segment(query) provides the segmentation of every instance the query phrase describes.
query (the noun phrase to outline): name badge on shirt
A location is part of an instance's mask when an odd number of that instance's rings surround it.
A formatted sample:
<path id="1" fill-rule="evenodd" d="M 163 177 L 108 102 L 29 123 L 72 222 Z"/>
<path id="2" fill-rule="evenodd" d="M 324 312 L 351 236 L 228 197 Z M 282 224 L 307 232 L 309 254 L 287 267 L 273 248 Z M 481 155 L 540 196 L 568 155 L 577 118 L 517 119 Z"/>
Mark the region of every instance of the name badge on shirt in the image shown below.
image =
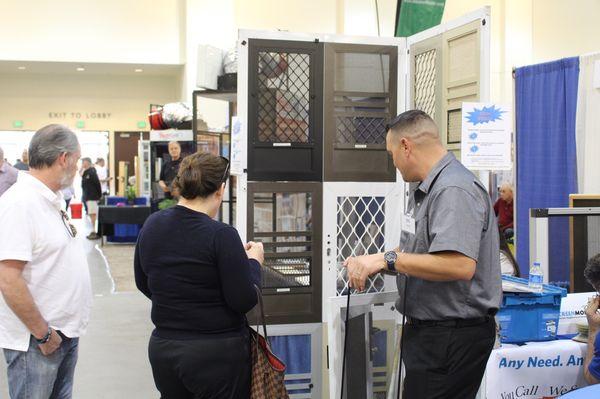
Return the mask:
<path id="1" fill-rule="evenodd" d="M 402 217 L 402 230 L 414 235 L 416 232 L 416 227 L 415 220 L 411 215 L 403 214 Z"/>

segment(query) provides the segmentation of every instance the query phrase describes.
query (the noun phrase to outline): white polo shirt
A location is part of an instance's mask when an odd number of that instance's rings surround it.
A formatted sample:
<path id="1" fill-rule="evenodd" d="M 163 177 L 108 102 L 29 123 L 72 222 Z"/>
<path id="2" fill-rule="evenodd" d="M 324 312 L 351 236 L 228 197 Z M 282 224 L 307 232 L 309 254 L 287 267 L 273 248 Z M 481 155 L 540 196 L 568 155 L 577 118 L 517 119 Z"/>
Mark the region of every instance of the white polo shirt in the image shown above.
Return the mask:
<path id="1" fill-rule="evenodd" d="M 89 271 L 86 256 L 81 243 L 70 235 L 61 215 L 63 200 L 62 194 L 53 192 L 39 180 L 28 173 L 19 173 L 17 181 L 0 199 L 0 260 L 19 260 L 27 262 L 23 272 L 23 277 L 42 316 L 54 330 L 59 330 L 69 338 L 79 337 L 85 333 L 89 319 L 92 300 L 92 294 Z M 30 338 L 30 332 L 11 310 L 0 294 L 0 348 L 27 351 Z"/>

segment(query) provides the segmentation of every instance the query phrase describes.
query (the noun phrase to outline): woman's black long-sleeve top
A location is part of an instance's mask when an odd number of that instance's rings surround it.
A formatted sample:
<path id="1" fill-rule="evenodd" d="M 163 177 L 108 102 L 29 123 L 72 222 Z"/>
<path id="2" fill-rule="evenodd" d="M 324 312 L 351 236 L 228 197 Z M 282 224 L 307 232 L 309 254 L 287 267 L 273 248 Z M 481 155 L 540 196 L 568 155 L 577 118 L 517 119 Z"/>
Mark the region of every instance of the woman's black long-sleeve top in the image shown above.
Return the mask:
<path id="1" fill-rule="evenodd" d="M 236 230 L 232 227 L 214 220 L 207 215 L 179 205 L 150 215 L 140 233 L 135 251 L 135 279 L 138 289 L 152 300 L 151 318 L 156 328 L 153 334 L 166 339 L 195 339 L 208 335 L 232 336 L 245 333 L 246 320 L 244 315 L 257 304 L 257 295 L 253 284 L 260 285 L 260 265 L 257 260 L 248 259 L 244 247 Z"/>

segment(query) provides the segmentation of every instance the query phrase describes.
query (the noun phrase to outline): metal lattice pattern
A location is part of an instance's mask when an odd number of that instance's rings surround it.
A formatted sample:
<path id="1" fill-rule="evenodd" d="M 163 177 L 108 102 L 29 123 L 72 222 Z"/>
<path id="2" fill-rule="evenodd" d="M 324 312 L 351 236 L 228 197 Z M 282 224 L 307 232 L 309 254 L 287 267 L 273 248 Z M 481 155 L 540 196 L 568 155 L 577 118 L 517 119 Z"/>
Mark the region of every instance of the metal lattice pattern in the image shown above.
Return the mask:
<path id="1" fill-rule="evenodd" d="M 345 267 L 343 267 L 344 260 L 349 257 L 384 252 L 385 244 L 384 231 L 385 209 L 385 197 L 339 197 L 337 212 L 337 245 L 338 249 L 337 262 L 337 285 L 336 289 L 337 295 L 344 295 L 348 288 L 348 279 Z M 380 273 L 367 280 L 366 289 L 363 293 L 384 292 L 384 278 Z"/>
<path id="2" fill-rule="evenodd" d="M 414 98 L 415 108 L 423 111 L 430 115 L 433 118 L 435 118 L 435 111 L 436 95 L 435 91 L 436 85 L 436 48 L 422 53 L 415 56 L 415 93 Z"/>
<path id="3" fill-rule="evenodd" d="M 269 143 L 307 143 L 310 139 L 309 134 L 310 84 L 310 55 L 299 53 L 286 53 L 258 52 L 258 141 Z"/>
<path id="4" fill-rule="evenodd" d="M 386 118 L 362 117 L 337 116 L 336 119 L 337 144 L 385 144 L 386 128 Z"/>

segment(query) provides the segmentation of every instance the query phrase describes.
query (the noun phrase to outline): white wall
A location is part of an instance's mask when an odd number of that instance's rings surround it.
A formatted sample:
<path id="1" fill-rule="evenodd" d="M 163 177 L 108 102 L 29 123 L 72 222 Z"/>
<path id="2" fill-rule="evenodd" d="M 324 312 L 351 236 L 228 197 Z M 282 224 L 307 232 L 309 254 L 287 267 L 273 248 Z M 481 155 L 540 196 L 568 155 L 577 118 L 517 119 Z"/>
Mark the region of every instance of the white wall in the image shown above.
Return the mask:
<path id="1" fill-rule="evenodd" d="M 147 76 L 89 75 L 85 76 L 71 75 L 0 75 L 0 130 L 13 130 L 13 121 L 19 120 L 24 122 L 23 130 L 36 130 L 42 126 L 51 123 L 64 123 L 74 127 L 79 119 L 84 121 L 86 130 L 138 130 L 137 121 L 146 121 L 150 103 L 163 103 L 178 100 L 176 77 Z M 65 112 L 64 116 L 49 114 Z"/>
<path id="2" fill-rule="evenodd" d="M 135 0 L 62 0 L 58 1 L 38 0 L 13 1 L 2 0 L 1 5 L 2 24 L 0 22 L 0 59 L 12 60 L 95 62 L 118 63 L 155 63 L 176 64 L 181 62 L 181 52 L 179 46 L 179 9 L 181 0 L 161 0 L 154 2 Z"/>
<path id="3" fill-rule="evenodd" d="M 600 20 L 600 0 L 579 0 L 575 1 L 559 0 L 532 0 L 533 4 L 532 24 L 533 32 L 533 61 L 537 63 L 565 57 L 577 56 L 587 53 L 600 51 Z"/>

